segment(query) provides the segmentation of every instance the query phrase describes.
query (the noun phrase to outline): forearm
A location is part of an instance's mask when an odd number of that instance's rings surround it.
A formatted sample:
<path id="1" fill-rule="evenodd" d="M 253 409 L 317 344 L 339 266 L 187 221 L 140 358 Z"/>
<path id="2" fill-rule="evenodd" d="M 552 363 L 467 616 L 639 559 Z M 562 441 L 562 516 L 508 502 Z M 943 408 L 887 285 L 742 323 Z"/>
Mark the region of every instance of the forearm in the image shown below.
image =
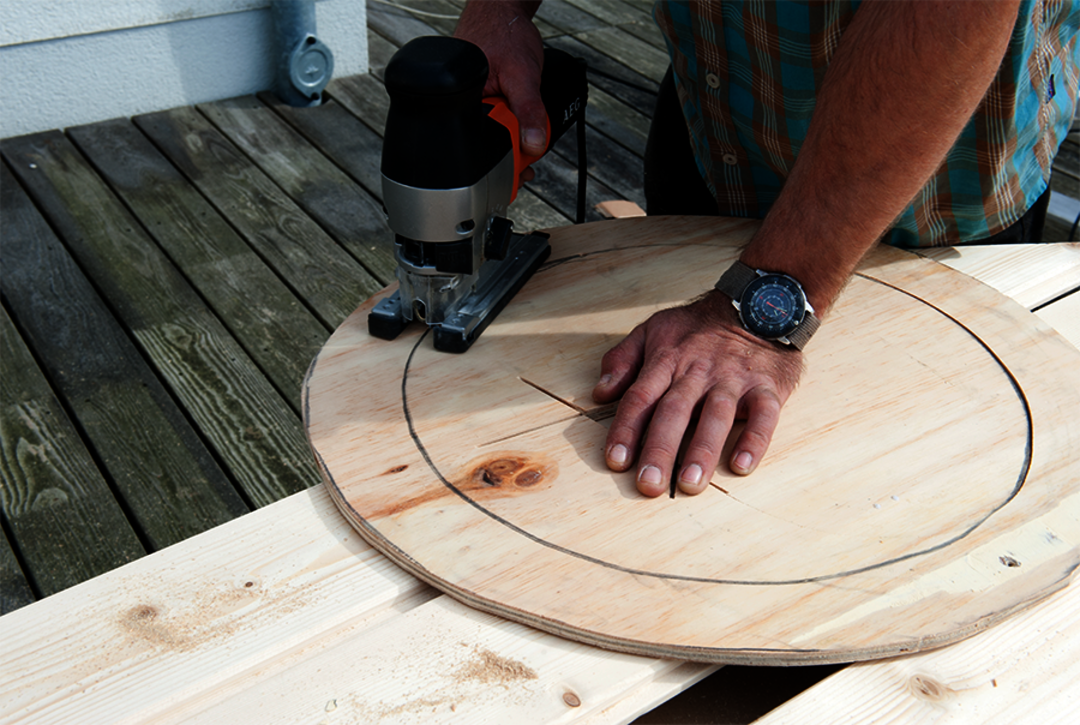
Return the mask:
<path id="1" fill-rule="evenodd" d="M 813 306 L 821 312 L 831 305 L 864 253 L 877 241 L 936 170 L 983 97 L 1001 62 L 1016 18 L 1018 0 L 969 1 L 927 0 L 865 0 L 846 30 L 824 80 L 805 141 L 783 191 L 741 259 L 752 266 L 787 273 L 802 281 Z"/>

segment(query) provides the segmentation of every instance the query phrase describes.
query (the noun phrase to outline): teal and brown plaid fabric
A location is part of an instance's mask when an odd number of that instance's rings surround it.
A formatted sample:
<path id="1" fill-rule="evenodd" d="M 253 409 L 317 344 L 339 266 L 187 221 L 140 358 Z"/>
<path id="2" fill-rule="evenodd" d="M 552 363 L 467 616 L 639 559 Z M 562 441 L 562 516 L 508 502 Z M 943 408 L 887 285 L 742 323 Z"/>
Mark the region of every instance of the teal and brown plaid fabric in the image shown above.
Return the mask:
<path id="1" fill-rule="evenodd" d="M 816 92 L 843 33 L 860 6 L 860 0 L 670 0 L 656 3 L 655 18 L 667 40 L 680 97 L 700 171 L 716 197 L 721 215 L 762 218 L 777 197 L 803 142 L 814 108 Z M 1007 54 L 989 92 L 936 173 L 895 223 L 885 240 L 899 246 L 929 246 L 984 239 L 1013 224 L 1047 188 L 1053 156 L 1067 134 L 1076 108 L 1080 73 L 1080 0 L 1023 0 Z"/>

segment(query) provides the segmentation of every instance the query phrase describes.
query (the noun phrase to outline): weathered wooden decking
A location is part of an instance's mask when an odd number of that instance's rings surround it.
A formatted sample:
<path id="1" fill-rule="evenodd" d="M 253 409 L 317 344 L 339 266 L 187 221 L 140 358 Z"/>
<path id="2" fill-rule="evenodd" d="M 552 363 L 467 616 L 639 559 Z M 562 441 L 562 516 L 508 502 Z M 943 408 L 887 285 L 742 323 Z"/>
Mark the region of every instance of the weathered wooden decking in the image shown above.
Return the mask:
<path id="1" fill-rule="evenodd" d="M 335 79 L 321 107 L 298 111 L 263 94 L 2 141 L 0 297 L 0 427 L 3 455 L 3 539 L 0 545 L 0 604 L 6 613 L 321 482 L 301 429 L 300 388 L 305 369 L 332 330 L 363 300 L 392 280 L 391 238 L 380 206 L 379 157 L 387 104 L 380 73 L 394 50 L 415 35 L 451 32 L 454 20 L 417 16 L 369 4 L 371 75 Z M 643 205 L 641 161 L 657 86 L 667 61 L 646 0 L 546 0 L 537 22 L 548 44 L 586 58 L 592 69 L 588 117 L 589 203 L 625 198 Z M 577 177 L 575 140 L 568 134 L 544 161 L 511 212 L 520 229 L 568 225 L 574 213 Z M 1079 187 L 1080 147 L 1075 131 L 1063 152 L 1053 188 L 1075 198 Z M 411 0 L 425 11 L 454 16 L 462 4 L 445 0 Z M 1068 228 L 1051 222 L 1047 239 L 1063 239 Z"/>
<path id="2" fill-rule="evenodd" d="M 4 525 L 4 611 L 65 588 L 319 482 L 301 428 L 299 391 L 305 368 L 331 331 L 362 301 L 393 279 L 392 237 L 381 209 L 379 163 L 387 102 L 380 72 L 395 49 L 414 35 L 452 31 L 453 20 L 427 18 L 432 25 L 377 3 L 370 8 L 372 75 L 335 79 L 320 108 L 298 111 L 265 94 L 3 141 Z M 664 69 L 661 42 L 640 4 L 597 3 L 592 14 L 558 0 L 546 4 L 541 23 L 547 42 L 587 58 L 591 65 L 629 83 L 593 76 L 589 135 L 589 202 L 622 198 L 642 203 L 641 161 L 655 89 Z M 537 168 L 537 176 L 512 210 L 518 227 L 537 228 L 571 223 L 577 181 L 575 139 L 568 137 Z M 451 2 L 426 2 L 424 9 L 449 15 L 459 11 Z"/>

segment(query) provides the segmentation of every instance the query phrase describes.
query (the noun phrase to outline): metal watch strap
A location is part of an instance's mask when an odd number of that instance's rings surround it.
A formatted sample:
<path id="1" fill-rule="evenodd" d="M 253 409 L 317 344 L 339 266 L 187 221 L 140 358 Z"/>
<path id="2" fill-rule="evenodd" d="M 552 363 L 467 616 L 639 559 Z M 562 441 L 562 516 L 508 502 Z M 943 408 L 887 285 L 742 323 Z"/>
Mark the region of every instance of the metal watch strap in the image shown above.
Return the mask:
<path id="1" fill-rule="evenodd" d="M 737 260 L 724 273 L 714 286 L 718 290 L 731 297 L 733 301 L 739 301 L 746 286 L 758 276 L 754 268 Z M 820 326 L 820 320 L 808 309 L 798 327 L 786 336 L 792 346 L 801 351 Z"/>

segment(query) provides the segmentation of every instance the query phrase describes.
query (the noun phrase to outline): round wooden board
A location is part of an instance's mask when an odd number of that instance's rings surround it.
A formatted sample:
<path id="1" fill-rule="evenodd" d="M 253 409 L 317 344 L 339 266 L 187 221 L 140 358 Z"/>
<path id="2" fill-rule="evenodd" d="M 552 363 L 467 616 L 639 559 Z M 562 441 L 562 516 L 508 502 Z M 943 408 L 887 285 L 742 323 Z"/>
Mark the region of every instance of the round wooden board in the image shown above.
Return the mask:
<path id="1" fill-rule="evenodd" d="M 334 499 L 365 539 L 410 572 L 473 606 L 571 638 L 638 654 L 720 662 L 791 664 L 869 659 L 937 646 L 963 638 L 1067 583 L 1080 557 L 1080 353 L 1016 303 L 958 272 L 899 250 L 877 248 L 866 259 L 810 345 L 802 383 L 786 405 L 768 457 L 749 478 L 718 470 L 703 495 L 647 500 L 636 493 L 632 473 L 614 474 L 604 466 L 603 445 L 612 410 L 590 400 L 602 354 L 656 309 L 681 303 L 711 286 L 756 229 L 755 222 L 677 217 L 608 221 L 552 231 L 552 257 L 466 355 L 437 353 L 419 325 L 389 343 L 366 334 L 368 301 L 336 331 L 313 364 L 305 384 L 305 418 L 311 445 Z"/>

